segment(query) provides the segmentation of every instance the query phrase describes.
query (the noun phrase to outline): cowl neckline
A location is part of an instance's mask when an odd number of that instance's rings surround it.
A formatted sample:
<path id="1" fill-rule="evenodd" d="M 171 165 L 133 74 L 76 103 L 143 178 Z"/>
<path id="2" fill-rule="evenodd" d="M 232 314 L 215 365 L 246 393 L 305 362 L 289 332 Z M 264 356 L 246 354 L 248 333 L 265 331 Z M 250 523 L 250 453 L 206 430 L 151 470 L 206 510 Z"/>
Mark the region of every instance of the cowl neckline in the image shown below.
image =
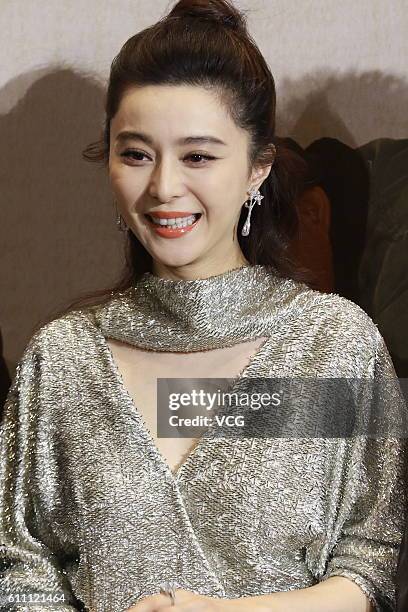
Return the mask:
<path id="1" fill-rule="evenodd" d="M 265 335 L 270 328 L 272 313 L 277 311 L 288 289 L 299 283 L 281 277 L 273 266 L 257 264 L 241 266 L 213 276 L 190 280 L 174 280 L 157 276 L 147 271 L 128 289 L 113 296 L 110 301 L 94 310 L 95 320 L 104 336 L 146 349 L 170 352 L 187 352 L 205 350 L 229 346 Z"/>

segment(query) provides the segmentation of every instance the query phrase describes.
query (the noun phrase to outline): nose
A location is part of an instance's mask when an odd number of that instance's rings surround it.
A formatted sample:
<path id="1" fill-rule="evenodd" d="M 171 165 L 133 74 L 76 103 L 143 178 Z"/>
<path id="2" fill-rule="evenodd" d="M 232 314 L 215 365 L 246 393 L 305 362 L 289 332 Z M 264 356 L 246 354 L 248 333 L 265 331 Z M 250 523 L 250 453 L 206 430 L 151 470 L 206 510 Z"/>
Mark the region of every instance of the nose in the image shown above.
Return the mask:
<path id="1" fill-rule="evenodd" d="M 181 196 L 183 192 L 183 188 L 180 171 L 176 162 L 175 162 L 169 157 L 166 158 L 162 157 L 161 161 L 154 166 L 150 177 L 148 188 L 148 192 L 151 197 L 163 203 L 171 201 L 174 198 Z"/>

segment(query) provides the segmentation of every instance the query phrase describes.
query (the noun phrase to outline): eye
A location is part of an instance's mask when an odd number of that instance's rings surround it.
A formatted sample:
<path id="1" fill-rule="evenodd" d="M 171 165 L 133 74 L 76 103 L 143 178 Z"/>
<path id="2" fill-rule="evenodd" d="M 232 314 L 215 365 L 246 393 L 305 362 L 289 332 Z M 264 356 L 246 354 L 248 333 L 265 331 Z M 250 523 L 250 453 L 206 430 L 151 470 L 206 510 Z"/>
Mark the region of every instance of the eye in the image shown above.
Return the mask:
<path id="1" fill-rule="evenodd" d="M 186 160 L 189 156 L 190 158 L 195 157 L 199 157 L 207 161 L 213 160 L 216 159 L 215 157 L 199 153 L 193 153 L 191 154 L 185 158 Z M 202 165 L 200 164 L 194 164 L 197 165 Z"/>
<path id="2" fill-rule="evenodd" d="M 144 161 L 139 157 L 134 157 L 137 156 L 145 157 L 148 156 L 144 152 L 132 149 L 128 149 L 119 155 L 127 159 L 131 159 L 134 161 Z M 191 153 L 184 158 L 184 160 L 190 158 L 196 158 L 198 157 L 205 161 L 204 162 L 209 161 L 216 159 L 214 156 L 207 155 L 202 153 Z M 194 162 L 193 165 L 203 165 L 203 162 L 199 162 Z"/>
<path id="3" fill-rule="evenodd" d="M 142 156 L 146 156 L 146 154 L 140 151 L 134 150 L 127 150 L 120 154 L 121 158 L 122 157 L 134 160 L 135 161 L 143 161 L 139 159 L 137 159 L 133 156 L 139 155 Z"/>

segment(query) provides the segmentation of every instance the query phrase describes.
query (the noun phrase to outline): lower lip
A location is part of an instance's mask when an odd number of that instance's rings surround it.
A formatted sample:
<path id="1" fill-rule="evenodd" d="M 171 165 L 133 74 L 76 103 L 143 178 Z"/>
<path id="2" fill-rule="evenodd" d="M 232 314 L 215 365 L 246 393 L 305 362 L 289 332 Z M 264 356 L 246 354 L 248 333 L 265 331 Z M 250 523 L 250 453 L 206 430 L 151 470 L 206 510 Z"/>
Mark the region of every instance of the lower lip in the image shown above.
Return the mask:
<path id="1" fill-rule="evenodd" d="M 156 224 L 147 217 L 149 227 L 153 229 L 155 233 L 162 237 L 167 238 L 176 238 L 180 237 L 194 229 L 200 221 L 202 217 L 202 214 L 194 223 L 183 228 L 174 228 Z"/>

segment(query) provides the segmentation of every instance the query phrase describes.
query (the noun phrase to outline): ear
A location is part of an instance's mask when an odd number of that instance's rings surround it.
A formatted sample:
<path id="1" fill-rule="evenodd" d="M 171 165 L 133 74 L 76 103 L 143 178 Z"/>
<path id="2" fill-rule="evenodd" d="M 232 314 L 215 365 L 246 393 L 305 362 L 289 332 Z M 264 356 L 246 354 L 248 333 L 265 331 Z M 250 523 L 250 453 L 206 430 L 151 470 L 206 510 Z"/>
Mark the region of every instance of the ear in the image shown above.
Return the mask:
<path id="1" fill-rule="evenodd" d="M 260 167 L 255 167 L 251 174 L 250 181 L 248 186 L 248 190 L 253 189 L 258 190 L 262 184 L 266 179 L 270 173 L 272 166 L 272 164 L 266 166 Z"/>

